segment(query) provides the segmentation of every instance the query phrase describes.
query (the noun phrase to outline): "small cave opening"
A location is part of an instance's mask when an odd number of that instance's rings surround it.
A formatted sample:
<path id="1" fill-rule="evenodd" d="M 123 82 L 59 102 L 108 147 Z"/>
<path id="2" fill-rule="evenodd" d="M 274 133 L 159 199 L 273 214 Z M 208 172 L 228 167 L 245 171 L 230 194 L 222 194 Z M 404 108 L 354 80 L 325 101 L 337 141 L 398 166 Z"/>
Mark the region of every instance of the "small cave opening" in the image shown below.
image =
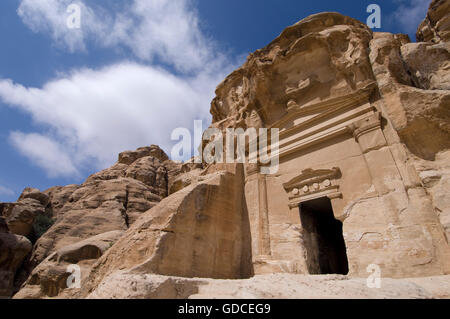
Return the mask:
<path id="1" fill-rule="evenodd" d="M 307 256 L 306 260 L 309 273 L 314 275 L 327 274 L 338 274 L 347 275 L 349 271 L 346 247 L 343 235 L 343 224 L 334 218 L 333 210 L 330 199 L 326 197 L 305 202 L 300 204 L 300 216 L 303 229 L 303 235 Z"/>

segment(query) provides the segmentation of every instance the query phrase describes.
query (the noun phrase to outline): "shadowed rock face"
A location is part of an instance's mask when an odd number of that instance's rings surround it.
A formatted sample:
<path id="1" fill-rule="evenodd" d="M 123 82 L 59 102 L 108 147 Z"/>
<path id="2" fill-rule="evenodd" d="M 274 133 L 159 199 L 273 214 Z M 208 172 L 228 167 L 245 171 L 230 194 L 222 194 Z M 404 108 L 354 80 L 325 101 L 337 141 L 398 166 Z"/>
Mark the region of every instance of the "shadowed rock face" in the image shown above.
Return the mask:
<path id="1" fill-rule="evenodd" d="M 89 177 L 83 184 L 52 188 L 46 191 L 26 190 L 17 203 L 0 206 L 3 215 L 27 225 L 25 209 L 13 208 L 23 205 L 41 207 L 39 214 L 49 214 L 56 222 L 34 245 L 32 254 L 22 271 L 26 280 L 15 298 L 122 298 L 255 297 L 331 296 L 325 292 L 332 286 L 343 297 L 446 297 L 435 281 L 447 284 L 450 271 L 450 205 L 448 194 L 450 190 L 450 78 L 448 30 L 448 1 L 433 1 L 427 18 L 419 28 L 418 38 L 426 42 L 410 43 L 408 36 L 373 32 L 363 23 L 336 13 L 323 13 L 311 16 L 286 29 L 266 47 L 251 54 L 243 66 L 232 73 L 218 87 L 211 108 L 214 128 L 280 128 L 280 165 L 278 174 L 266 176 L 249 164 L 218 164 L 174 163 L 157 145 L 121 153 L 115 165 Z M 365 291 L 365 280 L 336 276 L 309 278 L 298 274 L 308 274 L 315 246 L 327 264 L 327 250 L 317 244 L 307 246 L 304 221 L 306 206 L 311 218 L 320 213 L 316 206 L 303 204 L 326 198 L 330 223 L 339 224 L 337 237 L 344 239 L 343 256 L 350 277 L 367 277 L 367 265 L 378 264 L 384 277 L 401 278 L 418 277 L 407 281 L 389 281 L 387 290 Z M 77 264 L 82 270 L 82 289 L 66 289 L 69 264 Z M 15 260 L 14 265 L 5 264 L 11 278 L 23 257 L 17 252 L 18 260 L 10 256 L 1 260 Z M 27 251 L 25 245 L 10 245 L 9 251 Z M 270 285 L 271 294 L 265 293 L 265 283 Z M 311 236 L 322 235 L 318 227 Z M 433 279 L 421 280 L 428 276 L 440 276 Z"/>
<path id="2" fill-rule="evenodd" d="M 2 213 L 5 219 L 9 229 L 14 233 L 18 235 L 30 237 L 32 234 L 34 221 L 38 215 L 45 215 L 45 207 L 41 203 L 34 199 L 29 198 L 25 198 L 18 201 L 17 203 L 6 205 Z"/>
<path id="3" fill-rule="evenodd" d="M 100 257 L 123 235 L 124 231 L 111 231 L 95 236 L 74 244 L 65 246 L 53 253 L 42 262 L 33 270 L 24 286 L 14 298 L 32 298 L 53 297 L 57 296 L 61 297 L 70 296 L 70 289 L 67 289 L 67 280 L 70 274 L 70 266 L 75 264 L 79 266 L 82 277 L 84 278 L 88 276 L 92 266 L 95 262 Z"/>
<path id="4" fill-rule="evenodd" d="M 21 265 L 24 258 L 31 252 L 32 246 L 31 242 L 27 238 L 9 232 L 7 225 L 3 217 L 0 216 L 0 298 L 9 298 L 13 293 L 13 288 L 15 275 L 18 269 Z"/>
<path id="5" fill-rule="evenodd" d="M 431 42 L 435 43 L 444 42 L 448 42 L 450 39 L 450 18 L 449 14 L 450 10 L 450 2 L 447 0 L 433 0 L 430 5 L 427 16 L 424 20 L 420 25 L 417 31 L 416 36 L 418 42 Z"/>
<path id="6" fill-rule="evenodd" d="M 167 156 L 158 146 L 151 146 L 132 151 L 120 153 L 118 162 L 110 168 L 104 170 L 91 176 L 81 185 L 71 185 L 63 187 L 54 187 L 43 192 L 35 189 L 28 188 L 24 190 L 17 203 L 1 204 L 1 211 L 9 228 L 13 233 L 34 238 L 33 229 L 37 216 L 45 216 L 53 220 L 53 225 L 35 244 L 30 258 L 26 260 L 18 276 L 20 281 L 24 281 L 32 270 L 54 252 L 67 246 L 102 234 L 127 230 L 138 218 L 142 213 L 157 205 L 168 193 L 168 184 L 172 183 L 181 166 L 168 160 Z M 55 294 L 56 288 L 63 284 L 63 277 L 67 277 L 66 270 L 58 266 L 64 276 L 42 281 L 48 284 L 53 282 L 47 293 Z M 95 258 L 86 258 L 95 260 L 102 255 L 98 254 Z"/>

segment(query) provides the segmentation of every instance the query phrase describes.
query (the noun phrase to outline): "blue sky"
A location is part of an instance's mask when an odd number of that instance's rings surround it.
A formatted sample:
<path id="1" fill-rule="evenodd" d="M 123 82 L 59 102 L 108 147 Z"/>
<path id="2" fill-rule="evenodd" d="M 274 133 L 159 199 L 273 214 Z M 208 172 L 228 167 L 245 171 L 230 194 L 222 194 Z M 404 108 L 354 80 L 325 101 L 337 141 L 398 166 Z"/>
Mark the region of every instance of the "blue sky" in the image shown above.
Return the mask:
<path id="1" fill-rule="evenodd" d="M 229 73 L 243 62 L 247 54 L 266 45 L 286 27 L 312 14 L 325 11 L 336 11 L 365 22 L 369 14 L 365 10 L 370 3 L 380 4 L 382 11 L 382 28 L 376 31 L 408 33 L 413 41 L 416 28 L 425 15 L 430 0 L 371 0 L 311 1 L 289 0 L 100 0 L 93 1 L 50 0 L 2 0 L 0 4 L 0 201 L 15 201 L 24 187 L 31 186 L 43 190 L 51 186 L 80 183 L 90 174 L 114 163 L 118 152 L 150 144 L 159 144 L 169 153 L 174 142 L 170 140 L 171 131 L 177 127 L 193 128 L 194 119 L 203 120 L 206 127 L 210 121 L 209 110 L 215 87 Z M 67 7 L 74 2 L 81 7 L 81 29 L 67 29 Z"/>

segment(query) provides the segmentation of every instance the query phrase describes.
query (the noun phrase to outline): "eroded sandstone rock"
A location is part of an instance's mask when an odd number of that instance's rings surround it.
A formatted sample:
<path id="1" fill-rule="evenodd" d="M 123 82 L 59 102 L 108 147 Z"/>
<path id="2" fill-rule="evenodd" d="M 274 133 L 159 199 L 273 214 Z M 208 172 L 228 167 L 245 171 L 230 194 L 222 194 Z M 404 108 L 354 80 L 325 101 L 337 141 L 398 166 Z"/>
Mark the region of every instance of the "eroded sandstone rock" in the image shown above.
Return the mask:
<path id="1" fill-rule="evenodd" d="M 285 116 L 290 111 L 296 111 L 330 98 L 335 98 L 366 87 L 374 81 L 367 50 L 368 44 L 372 37 L 372 32 L 367 26 L 356 20 L 336 13 L 322 13 L 311 16 L 284 30 L 281 35 L 264 48 L 251 53 L 244 65 L 229 76 L 218 86 L 211 108 L 214 126 L 221 128 L 231 127 L 254 128 L 266 127 Z"/>
<path id="2" fill-rule="evenodd" d="M 0 298 L 9 298 L 13 293 L 13 289 L 15 276 L 18 269 L 21 265 L 25 257 L 31 252 L 32 246 L 31 242 L 26 238 L 22 236 L 10 233 L 4 219 L 0 215 Z"/>
<path id="3" fill-rule="evenodd" d="M 430 5 L 427 16 L 424 21 L 420 25 L 416 34 L 417 40 L 420 42 L 431 42 L 436 43 L 450 41 L 450 2 L 447 0 L 433 0 Z"/>
<path id="4" fill-rule="evenodd" d="M 30 198 L 22 198 L 16 203 L 12 203 L 7 206 L 3 211 L 3 215 L 9 228 L 12 233 L 23 236 L 29 237 L 32 233 L 33 229 L 33 225 L 37 216 L 41 215 L 45 215 L 45 207 L 38 201 L 34 199 Z"/>
<path id="5" fill-rule="evenodd" d="M 56 188 L 48 191 L 51 205 L 57 216 L 55 223 L 47 233 L 39 239 L 35 246 L 30 264 L 37 265 L 55 250 L 78 241 L 107 232 L 117 230 L 126 230 L 138 218 L 140 214 L 150 209 L 163 199 L 168 194 L 167 177 L 167 170 L 163 163 L 167 161 L 167 156 L 158 146 L 142 147 L 134 152 L 125 152 L 120 154 L 118 162 L 111 167 L 91 176 L 81 185 L 73 185 L 62 188 Z"/>
<path id="6" fill-rule="evenodd" d="M 123 235 L 123 231 L 112 231 L 101 234 L 71 245 L 65 246 L 53 253 L 42 262 L 34 269 L 29 278 L 15 298 L 43 298 L 59 296 L 60 297 L 69 297 L 76 288 L 68 287 L 67 282 L 68 277 L 72 274 L 73 269 L 68 266 L 78 265 L 80 268 L 80 274 L 84 279 L 88 276 L 92 266 L 95 262 L 100 257 Z"/>
<path id="7" fill-rule="evenodd" d="M 401 55 L 408 73 L 416 87 L 427 90 L 450 90 L 450 42 L 438 44 L 422 43 L 411 43 L 401 46 Z"/>
<path id="8" fill-rule="evenodd" d="M 447 40 L 448 1 L 433 0 L 427 17 L 417 35 L 425 43 L 410 43 L 408 36 L 373 32 L 363 23 L 336 13 L 323 13 L 311 16 L 286 29 L 266 47 L 250 55 L 242 67 L 230 74 L 218 87 L 211 108 L 214 128 L 278 128 L 280 135 L 278 174 L 264 175 L 255 164 L 221 164 L 173 163 L 157 145 L 121 153 L 115 165 L 89 177 L 83 184 L 48 190 L 47 211 L 53 211 L 56 223 L 35 245 L 31 261 L 33 267 L 39 265 L 16 297 L 125 298 L 193 298 L 209 296 L 232 298 L 341 297 L 390 297 L 426 298 L 447 296 L 434 282 L 441 279 L 447 285 L 450 269 L 449 224 L 450 218 L 448 153 L 450 148 L 449 49 Z M 82 288 L 78 290 L 64 289 L 68 263 L 76 263 L 83 268 Z M 382 290 L 367 290 L 367 268 L 379 266 L 385 285 Z M 294 274 L 342 274 L 314 278 Z M 112 240 L 102 239 L 105 233 L 114 235 Z M 234 279 L 228 281 L 191 278 Z M 22 200 L 36 200 L 33 194 Z M 412 278 L 400 281 L 384 278 Z"/>
<path id="9" fill-rule="evenodd" d="M 189 277 L 232 278 L 249 277 L 251 273 L 250 239 L 247 234 L 248 222 L 243 201 L 243 165 L 229 165 L 227 171 L 222 171 L 206 176 L 204 181 L 196 183 L 175 193 L 144 214 L 108 252 L 99 260 L 90 276 L 84 283 L 82 293 L 84 294 L 96 287 L 108 274 L 120 269 L 131 269 L 136 273 L 150 273 Z"/>
<path id="10" fill-rule="evenodd" d="M 49 200 L 50 200 L 48 195 L 39 191 L 38 189 L 32 188 L 26 188 L 22 193 L 17 201 L 21 201 L 28 198 L 36 200 L 44 207 L 48 206 Z"/>
<path id="11" fill-rule="evenodd" d="M 450 276 L 397 280 L 391 279 L 384 279 L 381 289 L 372 289 L 367 287 L 366 279 L 332 275 L 324 276 L 310 276 L 286 274 L 261 275 L 245 280 L 230 280 L 194 279 L 146 274 L 136 274 L 122 271 L 113 274 L 87 297 L 91 299 L 217 299 L 400 299 L 411 298 L 420 299 L 449 298 Z"/>

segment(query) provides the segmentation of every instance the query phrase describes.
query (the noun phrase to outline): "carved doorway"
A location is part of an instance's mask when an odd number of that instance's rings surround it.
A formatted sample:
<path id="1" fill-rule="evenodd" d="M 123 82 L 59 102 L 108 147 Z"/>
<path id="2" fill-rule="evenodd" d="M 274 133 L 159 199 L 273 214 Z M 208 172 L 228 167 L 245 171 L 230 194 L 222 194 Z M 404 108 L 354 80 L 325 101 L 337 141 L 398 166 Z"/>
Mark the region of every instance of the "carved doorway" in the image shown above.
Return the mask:
<path id="1" fill-rule="evenodd" d="M 303 235 L 307 256 L 307 263 L 309 274 L 340 274 L 344 275 L 348 274 L 349 269 L 345 243 L 343 236 L 343 223 L 335 219 L 330 199 L 326 197 L 312 200 L 300 204 L 300 216 L 303 229 Z"/>

